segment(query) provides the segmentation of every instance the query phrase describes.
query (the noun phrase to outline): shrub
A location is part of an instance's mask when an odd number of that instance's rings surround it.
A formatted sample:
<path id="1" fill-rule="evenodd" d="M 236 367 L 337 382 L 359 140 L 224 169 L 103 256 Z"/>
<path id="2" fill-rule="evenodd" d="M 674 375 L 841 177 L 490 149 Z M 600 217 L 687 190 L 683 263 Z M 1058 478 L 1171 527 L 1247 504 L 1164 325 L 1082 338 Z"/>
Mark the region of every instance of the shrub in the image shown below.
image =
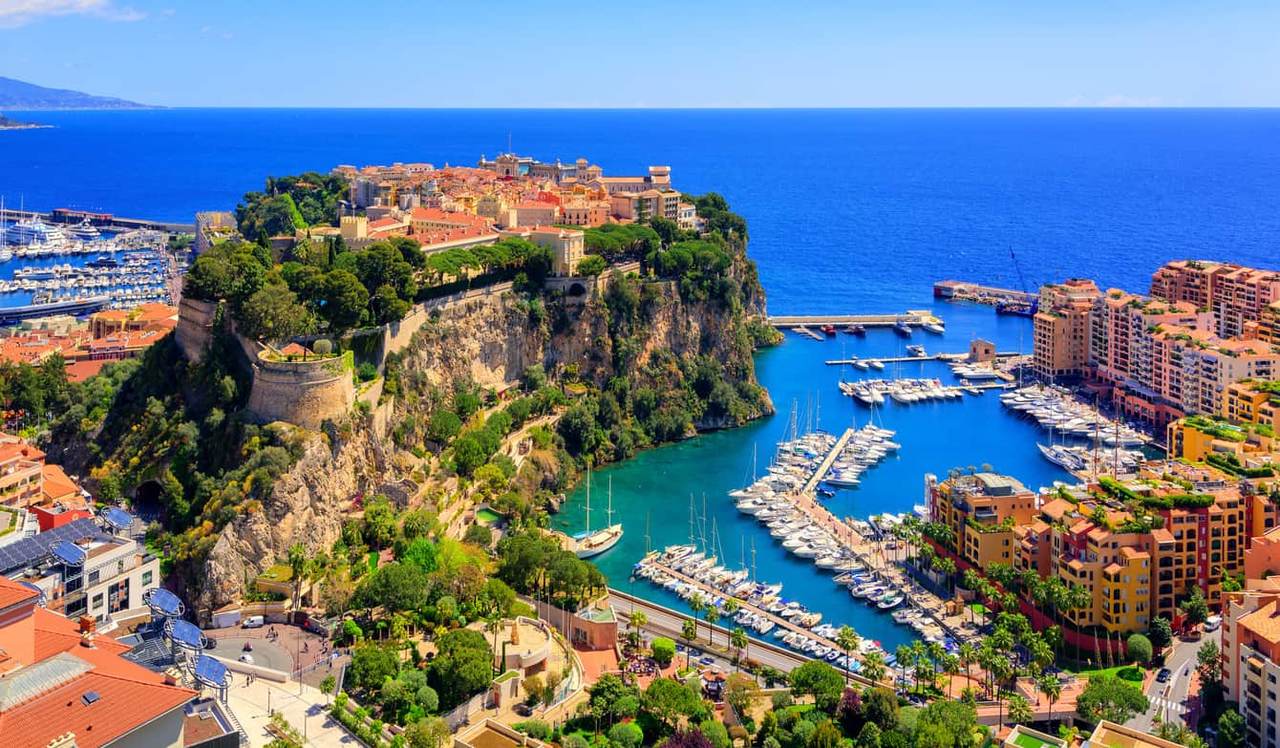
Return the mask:
<path id="1" fill-rule="evenodd" d="M 312 346 L 312 350 L 316 355 L 326 356 L 332 354 L 333 350 L 333 344 L 330 340 L 322 338 L 315 341 Z"/>
<path id="2" fill-rule="evenodd" d="M 1143 679 L 1143 671 L 1136 667 L 1131 666 L 1120 669 L 1116 675 L 1122 680 L 1141 683 Z"/>
<path id="3" fill-rule="evenodd" d="M 608 732 L 608 737 L 611 743 L 621 748 L 639 748 L 643 742 L 644 734 L 640 727 L 633 722 L 615 724 Z"/>
<path id="4" fill-rule="evenodd" d="M 1135 633 L 1128 638 L 1126 646 L 1126 650 L 1130 659 L 1136 663 L 1145 664 L 1151 660 L 1154 652 L 1154 648 L 1150 639 L 1146 636 L 1141 634 Z"/>
<path id="5" fill-rule="evenodd" d="M 371 362 L 364 362 L 359 365 L 357 369 L 357 375 L 360 381 L 364 382 L 371 381 L 377 377 L 377 368 Z"/>
<path id="6" fill-rule="evenodd" d="M 669 665 L 673 659 L 675 654 L 675 643 L 672 639 L 664 637 L 658 637 L 653 640 L 651 647 L 652 654 L 654 658 L 661 667 L 665 667 Z"/>
<path id="7" fill-rule="evenodd" d="M 551 734 L 551 728 L 546 722 L 536 719 L 526 720 L 513 725 L 514 729 L 527 735 L 537 740 L 544 741 L 548 739 Z"/>

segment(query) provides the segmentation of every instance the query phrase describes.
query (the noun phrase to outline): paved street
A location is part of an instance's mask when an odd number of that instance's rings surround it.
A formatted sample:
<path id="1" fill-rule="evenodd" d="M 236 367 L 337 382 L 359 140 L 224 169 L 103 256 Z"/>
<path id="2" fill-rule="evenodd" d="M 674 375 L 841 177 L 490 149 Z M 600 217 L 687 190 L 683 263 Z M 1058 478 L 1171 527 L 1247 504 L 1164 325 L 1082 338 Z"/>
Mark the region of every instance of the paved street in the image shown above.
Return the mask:
<path id="1" fill-rule="evenodd" d="M 646 630 L 672 638 L 678 643 L 685 643 L 681 637 L 683 620 L 688 617 L 611 589 L 610 602 L 620 618 L 620 629 L 625 630 L 628 613 L 637 607 L 643 610 L 647 618 Z M 786 673 L 809 659 L 802 656 L 790 653 L 773 645 L 765 645 L 753 637 L 749 646 L 743 653 L 743 657 Z M 726 649 L 729 631 L 718 624 L 715 628 L 715 643 L 717 649 Z M 697 646 L 704 649 L 710 645 L 708 638 L 708 627 L 705 622 L 700 622 Z"/>
<path id="2" fill-rule="evenodd" d="M 1221 647 L 1220 630 L 1205 634 L 1196 639 L 1186 639 L 1176 638 L 1165 665 L 1173 674 L 1167 683 L 1160 683 L 1153 679 L 1146 690 L 1150 705 L 1148 712 L 1131 720 L 1130 725 L 1145 730 L 1151 730 L 1157 717 L 1162 721 L 1184 721 L 1190 708 L 1196 706 L 1196 700 L 1188 701 L 1188 692 L 1195 677 L 1198 650 L 1206 641 L 1213 641 Z"/>

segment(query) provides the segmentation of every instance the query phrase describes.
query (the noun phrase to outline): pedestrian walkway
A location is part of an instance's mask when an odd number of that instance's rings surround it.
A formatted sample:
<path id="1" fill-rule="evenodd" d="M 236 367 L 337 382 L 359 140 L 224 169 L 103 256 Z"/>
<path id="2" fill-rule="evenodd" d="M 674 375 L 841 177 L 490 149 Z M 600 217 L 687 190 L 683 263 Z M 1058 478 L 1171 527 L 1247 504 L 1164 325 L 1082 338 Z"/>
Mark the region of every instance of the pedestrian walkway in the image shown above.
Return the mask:
<path id="1" fill-rule="evenodd" d="M 328 698 L 318 689 L 291 681 L 280 683 L 257 678 L 248 683 L 245 674 L 232 673 L 233 681 L 228 694 L 228 704 L 246 732 L 250 747 L 259 748 L 267 745 L 275 738 L 268 730 L 271 713 L 278 712 L 302 735 L 309 746 L 357 746 L 358 742 L 327 713 Z"/>

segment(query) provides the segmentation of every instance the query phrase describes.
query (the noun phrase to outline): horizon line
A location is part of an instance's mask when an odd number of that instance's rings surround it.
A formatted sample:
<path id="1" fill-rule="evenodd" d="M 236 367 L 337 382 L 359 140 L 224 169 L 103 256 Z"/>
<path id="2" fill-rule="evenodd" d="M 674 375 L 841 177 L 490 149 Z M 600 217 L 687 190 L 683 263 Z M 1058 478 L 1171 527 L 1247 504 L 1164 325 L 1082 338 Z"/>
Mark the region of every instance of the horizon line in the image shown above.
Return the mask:
<path id="1" fill-rule="evenodd" d="M 358 111 L 900 111 L 904 110 L 923 111 L 1073 111 L 1169 110 L 1174 111 L 1251 111 L 1280 109 L 1280 104 L 1266 105 L 1073 105 L 922 105 L 776 106 L 727 105 L 719 106 L 599 106 L 577 105 L 551 106 L 409 106 L 387 105 L 352 106 L 306 105 L 159 105 L 142 104 L 128 107 L 16 107 L 0 105 L 1 112 L 131 112 L 177 110 L 317 110 Z"/>

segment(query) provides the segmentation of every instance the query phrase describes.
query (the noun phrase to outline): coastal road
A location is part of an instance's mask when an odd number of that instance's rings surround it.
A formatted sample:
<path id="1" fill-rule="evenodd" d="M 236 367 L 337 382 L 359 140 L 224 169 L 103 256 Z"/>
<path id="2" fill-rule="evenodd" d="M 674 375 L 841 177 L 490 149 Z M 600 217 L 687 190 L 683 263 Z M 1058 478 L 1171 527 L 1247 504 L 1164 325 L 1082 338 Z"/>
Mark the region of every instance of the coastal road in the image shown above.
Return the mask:
<path id="1" fill-rule="evenodd" d="M 1172 674 L 1168 682 L 1160 683 L 1153 679 L 1146 691 L 1150 705 L 1148 711 L 1130 721 L 1130 726 L 1149 731 L 1157 718 L 1165 722 L 1184 722 L 1188 709 L 1187 704 L 1190 688 L 1197 664 L 1197 652 L 1205 642 L 1212 641 L 1221 646 L 1219 630 L 1203 635 L 1196 639 L 1175 638 L 1170 653 L 1166 658 L 1166 666 Z"/>

